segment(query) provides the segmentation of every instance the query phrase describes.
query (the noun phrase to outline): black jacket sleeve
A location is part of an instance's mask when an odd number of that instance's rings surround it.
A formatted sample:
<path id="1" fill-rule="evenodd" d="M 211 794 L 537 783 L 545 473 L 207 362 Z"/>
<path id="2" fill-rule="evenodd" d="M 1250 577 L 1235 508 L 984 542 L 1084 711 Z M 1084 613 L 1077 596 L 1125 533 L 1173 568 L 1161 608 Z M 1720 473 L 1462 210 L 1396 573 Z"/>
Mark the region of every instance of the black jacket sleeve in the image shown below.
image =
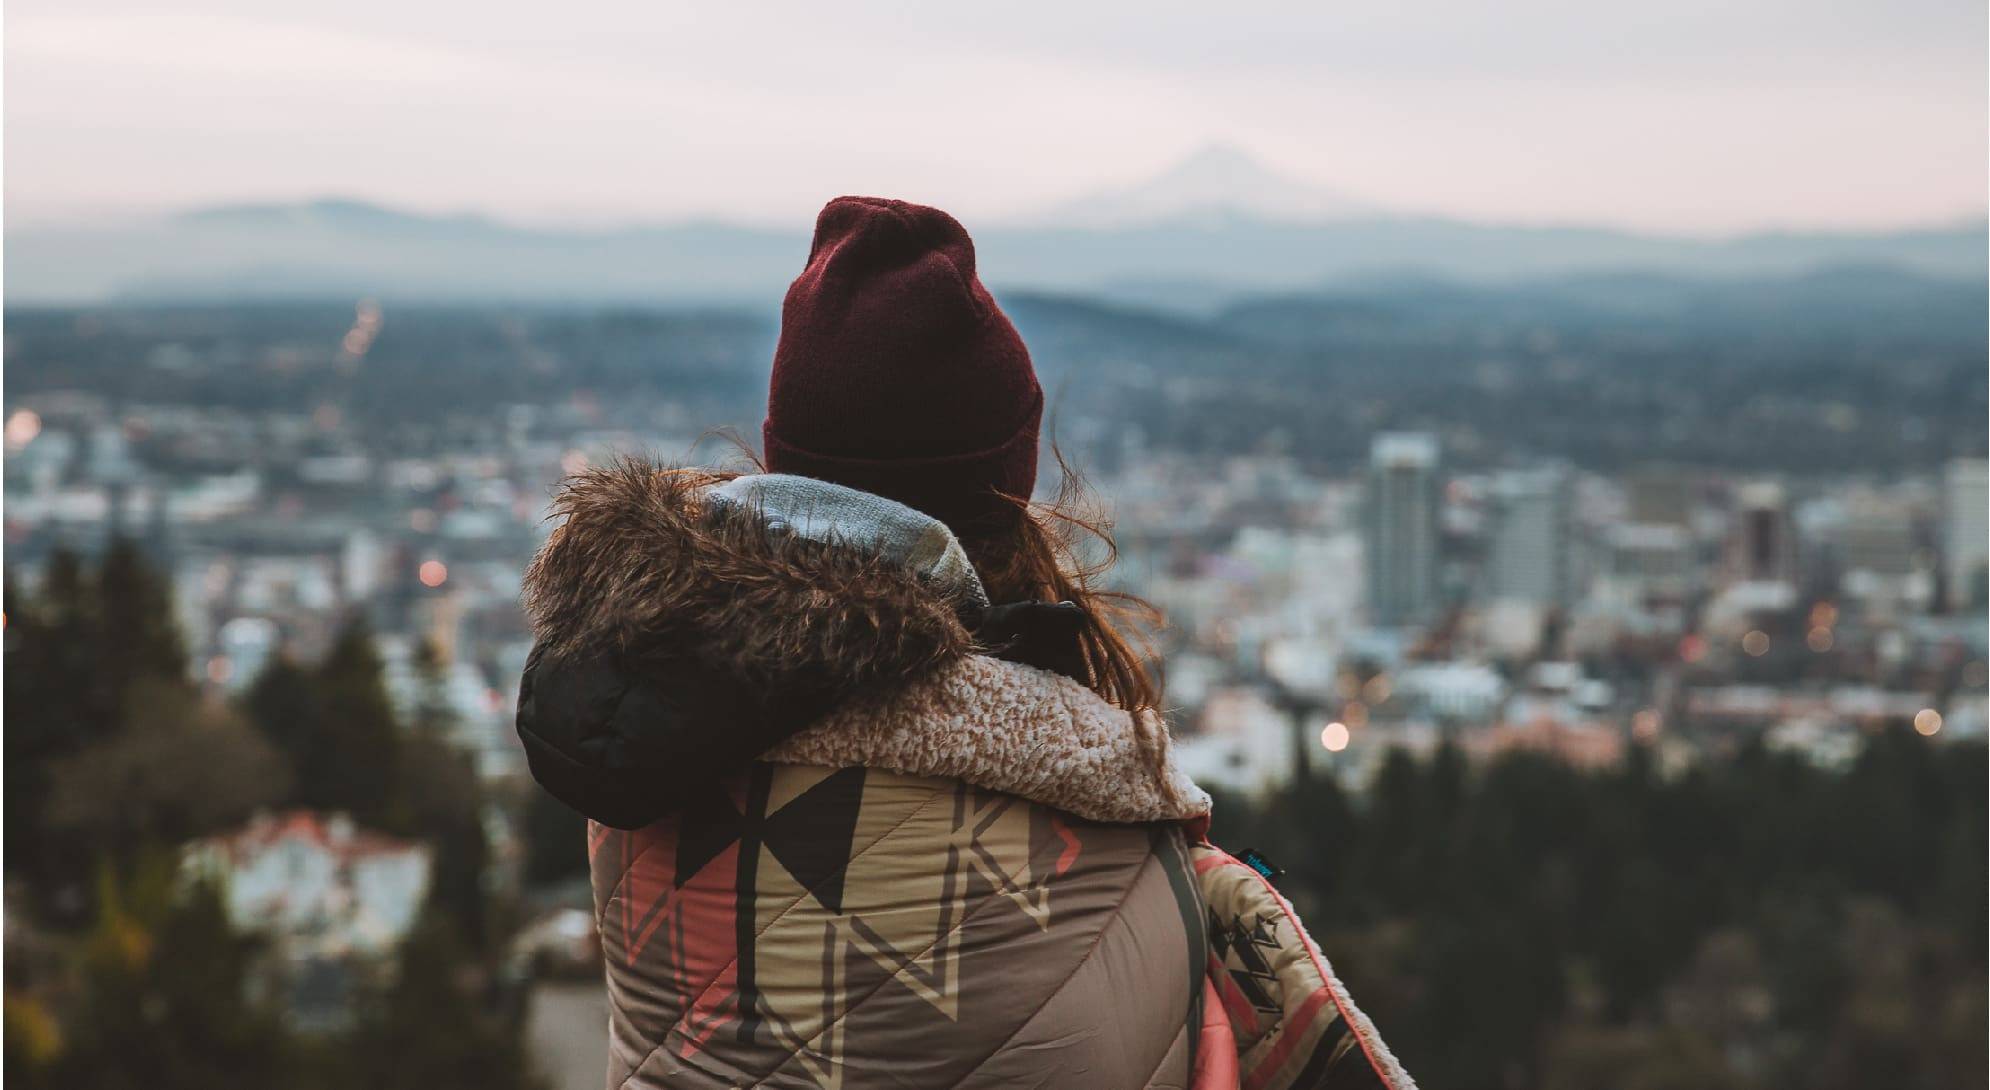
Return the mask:
<path id="1" fill-rule="evenodd" d="M 651 823 L 680 806 L 691 793 L 733 773 L 828 710 L 828 699 L 805 693 L 768 694 L 688 658 L 643 662 L 638 668 L 614 656 L 554 657 L 535 647 L 521 680 L 516 725 L 533 777 L 553 796 L 591 819 L 616 828 L 633 829 Z"/>

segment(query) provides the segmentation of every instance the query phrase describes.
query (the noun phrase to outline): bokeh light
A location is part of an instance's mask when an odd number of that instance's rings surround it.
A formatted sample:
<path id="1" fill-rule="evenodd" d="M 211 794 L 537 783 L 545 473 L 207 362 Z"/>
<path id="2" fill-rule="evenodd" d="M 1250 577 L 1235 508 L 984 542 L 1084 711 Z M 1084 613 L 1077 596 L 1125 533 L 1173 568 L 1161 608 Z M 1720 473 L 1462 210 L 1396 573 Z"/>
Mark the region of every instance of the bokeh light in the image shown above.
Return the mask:
<path id="1" fill-rule="evenodd" d="M 1689 664 L 1699 662 L 1704 658 L 1706 651 L 1706 641 L 1698 635 L 1687 635 L 1680 640 L 1678 652 L 1681 660 Z"/>
<path id="2" fill-rule="evenodd" d="M 20 450 L 30 444 L 39 434 L 42 428 L 42 423 L 38 414 L 32 410 L 20 409 L 11 414 L 7 419 L 4 430 L 4 436 L 6 447 L 11 450 Z"/>

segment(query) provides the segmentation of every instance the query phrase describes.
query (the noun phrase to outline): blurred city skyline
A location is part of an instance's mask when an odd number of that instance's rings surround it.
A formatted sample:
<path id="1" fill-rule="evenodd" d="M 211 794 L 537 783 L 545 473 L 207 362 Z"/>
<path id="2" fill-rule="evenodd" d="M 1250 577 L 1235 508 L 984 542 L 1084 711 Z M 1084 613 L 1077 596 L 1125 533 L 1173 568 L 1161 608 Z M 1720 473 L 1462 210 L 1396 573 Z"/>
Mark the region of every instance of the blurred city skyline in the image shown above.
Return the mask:
<path id="1" fill-rule="evenodd" d="M 1955 2 L 1666 6 L 1663 10 L 1534 1 L 1493 11 L 1444 2 L 1366 9 L 1243 5 L 1218 20 L 1127 5 L 1012 6 L 1001 16 L 924 12 L 914 21 L 863 5 L 676 9 L 599 0 L 562 9 L 484 4 L 289 6 L 201 0 L 163 10 L 107 0 L 21 0 L 9 13 L 6 48 L 7 212 L 15 225 L 341 196 L 427 213 L 470 212 L 528 224 L 601 225 L 711 218 L 760 224 L 803 223 L 827 195 L 864 191 L 939 203 L 972 222 L 1025 222 L 1070 215 L 1214 146 L 1235 150 L 1315 193 L 1285 210 L 1312 215 L 1420 214 L 1499 223 L 1599 224 L 1651 232 L 1714 235 L 1779 228 L 1882 230 L 1981 219 L 1986 179 L 1984 8 Z"/>

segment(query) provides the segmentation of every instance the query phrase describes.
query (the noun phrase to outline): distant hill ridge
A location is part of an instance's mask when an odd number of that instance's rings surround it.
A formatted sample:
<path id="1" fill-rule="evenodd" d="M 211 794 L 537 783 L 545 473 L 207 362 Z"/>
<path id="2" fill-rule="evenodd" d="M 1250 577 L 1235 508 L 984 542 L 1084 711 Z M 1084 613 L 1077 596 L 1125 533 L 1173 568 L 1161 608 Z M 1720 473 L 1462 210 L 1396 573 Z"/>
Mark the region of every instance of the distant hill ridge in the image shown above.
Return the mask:
<path id="1" fill-rule="evenodd" d="M 1982 281 L 1986 274 L 1986 221 L 1896 232 L 1770 232 L 1716 240 L 1651 235 L 1600 227 L 1503 225 L 1386 211 L 1357 197 L 1277 174 L 1233 147 L 1206 148 L 1151 180 L 1063 202 L 1017 223 L 973 223 L 984 277 L 1001 288 L 1089 293 L 1172 308 L 1213 308 L 1232 298 L 1376 280 L 1424 277 L 1483 284 L 1629 272 L 1696 279 L 1789 276 L 1837 266 L 1886 266 L 1941 280 Z M 294 203 L 244 204 L 199 209 L 153 221 L 11 228 L 6 236 L 9 302 L 80 302 L 123 298 L 219 300 L 361 293 L 419 299 L 738 303 L 775 301 L 806 255 L 807 224 L 783 231 L 710 221 L 589 229 L 520 226 L 478 215 L 428 215 L 349 198 Z"/>

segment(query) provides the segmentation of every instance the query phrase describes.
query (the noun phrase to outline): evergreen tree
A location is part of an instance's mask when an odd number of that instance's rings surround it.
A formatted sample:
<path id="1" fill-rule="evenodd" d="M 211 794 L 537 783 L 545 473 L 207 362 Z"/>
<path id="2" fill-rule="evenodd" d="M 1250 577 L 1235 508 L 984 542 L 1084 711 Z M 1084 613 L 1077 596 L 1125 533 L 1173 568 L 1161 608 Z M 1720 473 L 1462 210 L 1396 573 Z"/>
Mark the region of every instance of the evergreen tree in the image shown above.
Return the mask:
<path id="1" fill-rule="evenodd" d="M 1394 749 L 1385 758 L 1370 787 L 1366 829 L 1359 866 L 1365 880 L 1361 887 L 1364 895 L 1375 897 L 1388 904 L 1412 904 L 1418 901 L 1418 891 L 1430 876 L 1418 873 L 1418 858 L 1428 855 L 1428 811 L 1423 807 L 1422 774 L 1415 759 L 1405 750 Z"/>
<path id="2" fill-rule="evenodd" d="M 96 592 L 79 556 L 68 549 L 56 549 L 46 561 L 37 594 L 9 606 L 7 730 L 10 758 L 20 744 L 32 758 L 70 751 L 110 733 L 115 724 L 116 704 L 103 698 L 105 690 L 96 667 L 99 649 Z"/>
<path id="3" fill-rule="evenodd" d="M 1872 738 L 1850 770 L 1833 772 L 1752 743 L 1667 779 L 1647 750 L 1633 748 L 1620 768 L 1586 772 L 1539 755 L 1511 754 L 1469 771 L 1454 750 L 1419 762 L 1402 753 L 1387 758 L 1354 816 L 1351 844 L 1326 836 L 1282 882 L 1291 898 L 1312 910 L 1314 932 L 1405 1062 L 1426 1084 L 1459 1087 L 1731 1087 L 1742 1090 L 1879 1085 L 1940 1087 L 1980 1084 L 1985 984 L 1985 753 L 1981 744 L 1934 743 L 1899 728 Z M 1276 843 L 1332 825 L 1333 799 L 1308 800 L 1327 780 L 1263 800 L 1219 799 L 1213 836 L 1227 845 Z M 1357 927 L 1343 909 L 1364 904 Z"/>
<path id="4" fill-rule="evenodd" d="M 453 934 L 481 953 L 487 951 L 492 936 L 490 922 L 490 894 L 486 884 L 490 863 L 490 849 L 484 826 L 485 796 L 469 755 L 437 738 L 415 737 L 402 744 L 400 794 L 387 829 L 429 841 L 434 850 L 429 895 L 431 906 L 448 920 Z"/>
<path id="5" fill-rule="evenodd" d="M 98 735 L 109 731 L 103 714 L 113 709 L 88 707 L 83 702 L 96 688 L 95 655 L 99 613 L 95 588 L 78 554 L 66 548 L 57 548 L 46 561 L 34 609 L 47 640 L 37 651 L 36 665 L 44 669 L 51 696 L 76 702 L 64 710 L 78 709 L 93 713 L 89 720 L 76 725 L 88 734 Z"/>
<path id="6" fill-rule="evenodd" d="M 298 771 L 314 755 L 311 748 L 327 732 L 313 672 L 301 666 L 285 651 L 280 651 L 267 662 L 253 681 L 244 699 L 244 710 L 251 724 L 282 753 L 292 769 Z M 294 779 L 298 793 L 302 793 L 301 781 Z"/>
<path id="7" fill-rule="evenodd" d="M 49 629 L 38 603 L 18 586 L 11 568 L 5 574 L 4 609 L 5 617 L 4 761 L 5 865 L 8 874 L 34 875 L 41 872 L 44 848 L 38 837 L 39 817 L 46 803 L 48 762 L 64 750 L 58 717 L 50 712 L 53 695 L 46 665 L 51 655 Z"/>
<path id="8" fill-rule="evenodd" d="M 520 1033 L 485 1008 L 472 981 L 465 981 L 466 950 L 445 914 L 426 912 L 403 948 L 395 981 L 353 1033 L 347 1053 L 355 1067 L 354 1085 L 373 1090 L 433 1090 L 438 1087 L 476 1087 L 480 1090 L 531 1090 L 538 1087 Z"/>
<path id="9" fill-rule="evenodd" d="M 35 895 L 46 901 L 65 901 L 64 890 L 84 888 L 88 854 L 45 824 L 55 767 L 82 752 L 108 743 L 127 726 L 135 685 L 186 687 L 184 654 L 173 624 L 166 585 L 134 546 L 115 541 L 94 576 L 75 553 L 59 548 L 46 560 L 38 593 L 31 598 L 8 581 L 6 663 L 7 865 L 9 872 L 32 878 Z"/>
<path id="10" fill-rule="evenodd" d="M 170 591 L 162 575 L 147 561 L 137 544 L 121 537 L 114 539 L 100 561 L 97 577 L 98 671 L 114 705 L 122 711 L 133 685 L 146 678 L 181 680 L 186 676 L 187 666 L 184 642 L 175 624 Z"/>
<path id="11" fill-rule="evenodd" d="M 284 1083 L 289 1037 L 275 1013 L 250 1001 L 247 982 L 254 944 L 230 931 L 218 892 L 203 885 L 176 897 L 176 871 L 169 857 L 152 856 L 123 882 L 106 872 L 100 883 L 97 920 L 86 942 L 80 969 L 81 993 L 63 1028 L 61 1054 L 54 1064 L 50 1085 L 111 1090 L 204 1090 L 221 1086 L 272 1086 Z"/>
<path id="12" fill-rule="evenodd" d="M 289 739 L 278 743 L 293 754 L 296 803 L 316 809 L 347 812 L 363 825 L 383 827 L 391 820 L 401 756 L 401 731 L 385 687 L 381 663 L 364 619 L 356 618 L 343 628 L 305 688 L 313 704 L 302 716 L 276 731 Z M 266 704 L 276 702 L 273 693 L 264 693 Z"/>

